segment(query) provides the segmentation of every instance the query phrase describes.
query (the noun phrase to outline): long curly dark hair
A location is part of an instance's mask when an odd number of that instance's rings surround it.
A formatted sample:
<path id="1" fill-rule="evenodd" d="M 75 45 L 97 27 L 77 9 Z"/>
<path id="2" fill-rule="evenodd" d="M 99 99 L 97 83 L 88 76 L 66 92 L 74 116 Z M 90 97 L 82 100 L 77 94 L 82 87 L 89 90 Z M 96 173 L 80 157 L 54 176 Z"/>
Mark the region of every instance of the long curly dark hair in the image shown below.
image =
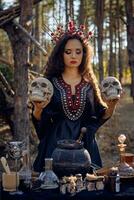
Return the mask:
<path id="1" fill-rule="evenodd" d="M 82 61 L 79 67 L 79 73 L 88 81 L 89 81 L 93 88 L 95 92 L 96 100 L 100 103 L 106 107 L 107 107 L 106 103 L 103 101 L 101 95 L 97 80 L 92 67 L 91 62 L 93 54 L 93 49 L 90 43 L 88 42 L 84 42 L 84 40 L 78 35 L 74 35 L 64 34 L 64 36 L 58 42 L 53 49 L 51 54 L 45 67 L 45 77 L 50 79 L 54 77 L 60 77 L 61 75 L 64 71 L 64 62 L 63 55 L 65 46 L 70 39 L 77 39 L 81 42 L 83 49 L 83 56 Z"/>

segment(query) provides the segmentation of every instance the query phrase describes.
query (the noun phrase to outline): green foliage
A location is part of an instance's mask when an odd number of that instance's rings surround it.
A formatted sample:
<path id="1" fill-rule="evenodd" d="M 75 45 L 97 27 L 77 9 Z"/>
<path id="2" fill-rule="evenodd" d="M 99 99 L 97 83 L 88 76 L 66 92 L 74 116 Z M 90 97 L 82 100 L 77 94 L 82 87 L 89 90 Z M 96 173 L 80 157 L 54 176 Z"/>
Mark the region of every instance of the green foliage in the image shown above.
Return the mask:
<path id="1" fill-rule="evenodd" d="M 3 74 L 8 82 L 11 83 L 13 80 L 13 69 L 5 64 L 0 64 L 0 70 Z"/>

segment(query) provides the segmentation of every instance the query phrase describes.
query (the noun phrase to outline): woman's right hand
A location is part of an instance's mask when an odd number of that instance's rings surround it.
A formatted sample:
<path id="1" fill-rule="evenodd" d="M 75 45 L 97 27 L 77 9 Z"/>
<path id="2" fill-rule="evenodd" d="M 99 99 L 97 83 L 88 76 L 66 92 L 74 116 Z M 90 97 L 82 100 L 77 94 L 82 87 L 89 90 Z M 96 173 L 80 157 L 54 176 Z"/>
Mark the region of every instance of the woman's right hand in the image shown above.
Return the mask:
<path id="1" fill-rule="evenodd" d="M 34 101 L 32 102 L 34 106 L 34 110 L 33 113 L 34 117 L 38 120 L 40 120 L 42 111 L 43 111 L 43 107 L 44 109 L 48 104 L 50 101 L 46 101 L 48 100 L 44 101 Z"/>

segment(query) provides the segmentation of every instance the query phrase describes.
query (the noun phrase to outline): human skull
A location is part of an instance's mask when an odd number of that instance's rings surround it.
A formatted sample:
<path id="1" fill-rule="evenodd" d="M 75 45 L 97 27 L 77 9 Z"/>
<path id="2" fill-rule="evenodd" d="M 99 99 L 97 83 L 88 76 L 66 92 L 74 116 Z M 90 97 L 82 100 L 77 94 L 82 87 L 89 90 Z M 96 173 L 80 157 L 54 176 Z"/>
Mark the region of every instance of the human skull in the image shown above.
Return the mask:
<path id="1" fill-rule="evenodd" d="M 122 94 L 122 88 L 121 84 L 117 78 L 110 76 L 108 77 L 106 77 L 101 83 L 101 92 L 105 99 L 108 100 L 119 99 L 120 97 L 121 92 Z"/>
<path id="2" fill-rule="evenodd" d="M 31 101 L 46 101 L 46 100 L 50 101 L 53 94 L 53 86 L 51 82 L 47 79 L 42 77 L 37 77 L 39 78 L 35 78 L 31 83 L 29 90 L 29 97 Z"/>

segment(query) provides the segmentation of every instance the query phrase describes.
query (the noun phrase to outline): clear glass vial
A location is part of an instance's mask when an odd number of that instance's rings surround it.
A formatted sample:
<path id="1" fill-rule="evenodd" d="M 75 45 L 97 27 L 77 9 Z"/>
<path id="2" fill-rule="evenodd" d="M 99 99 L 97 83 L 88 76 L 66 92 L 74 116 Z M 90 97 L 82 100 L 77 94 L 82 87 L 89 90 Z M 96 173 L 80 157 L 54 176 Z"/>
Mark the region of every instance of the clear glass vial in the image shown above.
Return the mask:
<path id="1" fill-rule="evenodd" d="M 43 189 L 54 189 L 59 187 L 59 180 L 56 174 L 54 173 L 53 169 L 52 165 L 53 167 L 53 158 L 46 158 L 45 161 L 45 171 L 40 173 L 39 180 L 43 181 L 42 182 L 41 187 Z"/>

